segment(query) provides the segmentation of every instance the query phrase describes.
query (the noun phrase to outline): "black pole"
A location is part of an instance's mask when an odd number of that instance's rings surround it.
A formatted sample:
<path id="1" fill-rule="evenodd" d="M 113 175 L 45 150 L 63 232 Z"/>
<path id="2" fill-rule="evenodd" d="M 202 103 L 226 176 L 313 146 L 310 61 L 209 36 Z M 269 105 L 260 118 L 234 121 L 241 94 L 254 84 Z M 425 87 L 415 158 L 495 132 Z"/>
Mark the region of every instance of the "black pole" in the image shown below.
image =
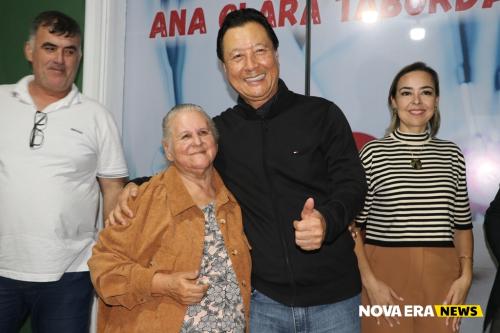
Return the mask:
<path id="1" fill-rule="evenodd" d="M 311 10 L 311 0 L 306 0 L 306 8 L 307 16 L 306 27 L 305 50 L 305 95 L 308 96 L 310 95 L 310 80 L 311 48 L 311 19 L 312 15 Z"/>

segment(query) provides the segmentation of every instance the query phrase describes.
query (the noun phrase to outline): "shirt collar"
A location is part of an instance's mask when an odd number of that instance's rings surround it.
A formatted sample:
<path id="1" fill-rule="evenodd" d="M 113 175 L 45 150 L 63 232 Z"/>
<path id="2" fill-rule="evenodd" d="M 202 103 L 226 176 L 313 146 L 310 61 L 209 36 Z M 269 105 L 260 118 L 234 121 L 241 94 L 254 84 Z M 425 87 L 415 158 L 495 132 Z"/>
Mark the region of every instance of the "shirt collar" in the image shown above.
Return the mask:
<path id="1" fill-rule="evenodd" d="M 410 133 L 402 132 L 398 127 L 392 134 L 393 138 L 394 138 L 399 141 L 403 142 L 410 145 L 419 145 L 424 144 L 430 141 L 430 135 L 428 131 L 421 133 Z"/>
<path id="2" fill-rule="evenodd" d="M 66 96 L 59 100 L 49 105 L 45 108 L 44 112 L 48 112 L 55 111 L 66 108 L 73 105 L 81 103 L 81 95 L 78 90 L 75 84 L 72 84 L 72 87 L 70 91 Z M 28 88 L 30 82 L 34 80 L 34 75 L 28 75 L 23 78 L 15 85 L 12 93 L 14 97 L 17 97 L 21 102 L 32 105 L 36 108 L 33 100 Z"/>
<path id="3" fill-rule="evenodd" d="M 278 86 L 278 90 L 276 94 L 272 96 L 270 100 L 257 109 L 254 108 L 244 101 L 240 95 L 238 98 L 238 102 L 237 106 L 241 108 L 246 118 L 251 119 L 273 118 L 275 116 L 279 113 L 282 112 L 288 108 L 290 103 L 292 103 L 289 97 L 294 94 L 289 91 L 286 85 L 283 80 L 279 79 Z"/>
<path id="4" fill-rule="evenodd" d="M 166 191 L 171 204 L 172 214 L 177 215 L 191 208 L 197 207 L 184 185 L 180 177 L 178 169 L 172 163 L 165 173 L 162 181 L 165 185 Z M 218 209 L 229 202 L 236 204 L 236 200 L 232 194 L 228 191 L 218 173 L 214 168 L 213 180 L 216 193 L 215 202 L 216 209 Z"/>

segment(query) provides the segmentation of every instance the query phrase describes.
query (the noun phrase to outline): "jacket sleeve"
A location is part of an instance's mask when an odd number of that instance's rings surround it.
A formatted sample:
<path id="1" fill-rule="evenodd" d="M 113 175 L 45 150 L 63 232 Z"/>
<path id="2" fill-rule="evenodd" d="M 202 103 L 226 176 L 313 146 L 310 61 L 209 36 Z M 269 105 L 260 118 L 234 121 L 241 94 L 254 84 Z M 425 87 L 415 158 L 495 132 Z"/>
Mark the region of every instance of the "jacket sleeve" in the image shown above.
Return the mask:
<path id="1" fill-rule="evenodd" d="M 497 261 L 500 260 L 500 188 L 494 199 L 491 203 L 489 207 L 486 212 L 484 222 L 484 229 L 486 238 L 495 257 L 496 257 Z"/>
<path id="2" fill-rule="evenodd" d="M 131 209 L 135 212 L 135 217 L 125 226 L 118 225 L 105 228 L 100 234 L 88 264 L 90 269 L 92 281 L 97 292 L 104 302 L 109 305 L 121 305 L 129 309 L 146 302 L 152 298 L 151 291 L 151 283 L 155 271 L 149 267 L 149 260 L 143 253 L 153 253 L 152 247 L 159 242 L 160 233 L 156 229 L 147 228 L 146 222 L 149 210 L 157 193 L 148 189 L 148 184 L 141 186 L 137 199 L 130 202 Z"/>
<path id="3" fill-rule="evenodd" d="M 328 201 L 316 208 L 324 217 L 327 223 L 325 242 L 330 243 L 334 241 L 347 227 L 352 221 L 362 207 L 367 188 L 365 176 L 355 144 L 352 132 L 347 120 L 340 109 L 332 103 L 325 117 L 322 133 L 322 150 L 325 155 L 328 166 L 328 178 L 330 195 Z"/>

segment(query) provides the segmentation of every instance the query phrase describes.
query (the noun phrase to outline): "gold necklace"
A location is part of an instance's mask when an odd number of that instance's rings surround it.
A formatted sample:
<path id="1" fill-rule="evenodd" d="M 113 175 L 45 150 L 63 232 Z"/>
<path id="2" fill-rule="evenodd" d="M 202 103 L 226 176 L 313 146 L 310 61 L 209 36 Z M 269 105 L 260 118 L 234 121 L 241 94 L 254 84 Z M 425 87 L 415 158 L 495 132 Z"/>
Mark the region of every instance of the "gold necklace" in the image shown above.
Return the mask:
<path id="1" fill-rule="evenodd" d="M 410 147 L 409 150 L 411 155 L 410 164 L 412 168 L 418 170 L 422 169 L 423 165 L 423 163 L 420 157 L 416 157 L 414 156 L 414 152 Z M 423 150 L 425 144 L 424 144 L 420 146 L 419 156 L 420 156 Z"/>

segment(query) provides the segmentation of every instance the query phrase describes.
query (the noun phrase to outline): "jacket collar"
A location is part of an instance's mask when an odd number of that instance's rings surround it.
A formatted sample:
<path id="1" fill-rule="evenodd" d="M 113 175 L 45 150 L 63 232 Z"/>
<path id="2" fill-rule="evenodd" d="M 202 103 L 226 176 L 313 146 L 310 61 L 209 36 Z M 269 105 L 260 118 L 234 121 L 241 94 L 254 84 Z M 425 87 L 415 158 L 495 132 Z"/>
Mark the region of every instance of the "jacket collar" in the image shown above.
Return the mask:
<path id="1" fill-rule="evenodd" d="M 265 114 L 264 119 L 268 119 L 273 118 L 279 114 L 289 109 L 293 102 L 295 95 L 292 91 L 289 90 L 283 80 L 279 79 L 278 84 L 278 90 L 276 94 L 267 102 L 262 107 L 270 107 L 270 110 Z M 263 119 L 256 113 L 256 109 L 255 109 L 247 103 L 239 95 L 238 99 L 238 103 L 235 107 L 239 114 L 240 114 L 247 119 L 252 120 L 258 120 Z M 271 105 L 267 105 L 269 102 Z"/>
<path id="2" fill-rule="evenodd" d="M 175 216 L 180 214 L 189 209 L 196 208 L 199 210 L 198 206 L 195 204 L 189 193 L 183 183 L 178 170 L 174 165 L 171 165 L 161 177 L 161 182 L 165 187 L 168 199 L 170 203 L 172 214 Z M 215 168 L 213 169 L 214 175 L 214 184 L 216 192 L 215 204 L 217 210 L 224 205 L 230 202 L 236 204 L 237 202 L 233 195 L 228 191 Z"/>

